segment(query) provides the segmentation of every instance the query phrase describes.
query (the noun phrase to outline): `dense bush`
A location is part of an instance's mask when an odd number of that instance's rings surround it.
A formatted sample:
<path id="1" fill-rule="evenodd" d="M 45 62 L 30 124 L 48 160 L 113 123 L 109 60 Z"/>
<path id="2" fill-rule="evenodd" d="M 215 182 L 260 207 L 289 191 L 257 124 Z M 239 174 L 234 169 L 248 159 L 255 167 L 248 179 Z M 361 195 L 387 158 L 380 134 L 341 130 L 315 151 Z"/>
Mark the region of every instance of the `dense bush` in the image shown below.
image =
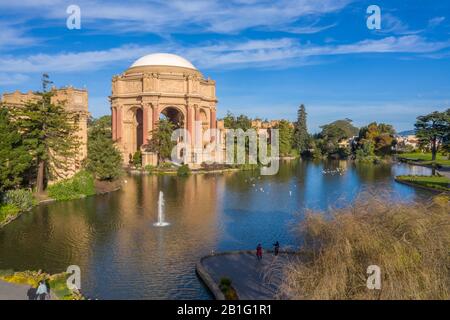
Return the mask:
<path id="1" fill-rule="evenodd" d="M 142 166 L 142 154 L 140 150 L 139 150 L 135 152 L 132 158 L 132 164 L 136 167 L 138 168 Z"/>
<path id="2" fill-rule="evenodd" d="M 177 171 L 177 175 L 181 177 L 186 177 L 190 175 L 191 173 L 191 171 L 188 165 L 184 164 L 185 165 L 180 166 Z"/>
<path id="3" fill-rule="evenodd" d="M 10 190 L 6 192 L 3 196 L 2 202 L 7 205 L 11 205 L 19 209 L 20 211 L 24 211 L 28 210 L 36 204 L 36 201 L 31 192 L 31 191 L 23 189 L 18 189 L 14 190 Z"/>
<path id="4" fill-rule="evenodd" d="M 86 165 L 87 170 L 93 173 L 97 180 L 106 180 L 110 181 L 118 179 L 122 173 L 122 166 L 123 162 L 121 154 L 112 140 L 111 131 L 111 116 L 104 116 L 93 121 L 89 128 L 88 135 L 88 155 Z"/>
<path id="5" fill-rule="evenodd" d="M 48 187 L 48 195 L 52 198 L 59 201 L 66 200 L 70 200 L 82 198 L 86 196 L 94 195 L 96 193 L 95 188 L 94 182 L 94 178 L 92 174 L 86 171 L 80 171 L 71 178 L 54 184 Z"/>

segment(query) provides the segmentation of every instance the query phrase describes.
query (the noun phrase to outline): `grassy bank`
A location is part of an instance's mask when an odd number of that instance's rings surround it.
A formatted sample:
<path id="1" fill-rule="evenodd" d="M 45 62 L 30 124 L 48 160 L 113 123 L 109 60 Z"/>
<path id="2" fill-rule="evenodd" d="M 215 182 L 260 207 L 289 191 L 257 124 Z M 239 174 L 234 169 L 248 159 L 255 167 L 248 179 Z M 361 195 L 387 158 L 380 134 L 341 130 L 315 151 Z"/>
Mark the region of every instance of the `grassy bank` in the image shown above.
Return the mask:
<path id="1" fill-rule="evenodd" d="M 415 162 L 419 164 L 426 165 L 430 165 L 434 163 L 438 165 L 445 166 L 450 166 L 450 159 L 439 152 L 436 156 L 436 158 L 435 162 L 431 161 L 432 156 L 431 153 L 401 153 L 403 154 L 398 154 L 398 159 L 408 162 Z"/>
<path id="2" fill-rule="evenodd" d="M 50 185 L 47 190 L 49 197 L 58 201 L 62 201 L 78 199 L 82 198 L 96 194 L 94 178 L 92 174 L 86 171 L 80 171 L 71 178 L 54 184 Z"/>
<path id="3" fill-rule="evenodd" d="M 39 271 L 31 271 L 15 272 L 11 270 L 0 270 L 0 279 L 10 283 L 27 285 L 31 287 L 37 288 L 41 280 L 48 281 L 51 291 L 57 299 L 62 300 L 81 300 L 85 298 L 78 292 L 75 292 L 69 289 L 66 284 L 67 279 L 69 275 L 67 273 L 63 273 L 52 275 Z"/>
<path id="4" fill-rule="evenodd" d="M 392 201 L 386 198 L 370 194 L 359 197 L 352 206 L 324 213 L 318 212 L 308 213 L 298 230 L 304 240 L 302 252 L 304 259 L 290 264 L 284 269 L 283 282 L 281 293 L 295 299 L 399 299 L 403 300 L 418 299 L 450 299 L 450 256 L 448 252 L 450 245 L 450 232 L 449 197 L 441 196 L 428 203 L 413 203 L 407 204 Z M 367 270 L 370 265 L 378 265 L 381 271 L 381 290 L 371 290 L 367 288 Z"/>
<path id="5" fill-rule="evenodd" d="M 22 213 L 31 209 L 37 202 L 30 190 L 20 189 L 15 190 L 10 190 L 0 195 L 0 228 L 18 217 Z"/>
<path id="6" fill-rule="evenodd" d="M 450 192 L 450 179 L 444 176 L 431 176 L 409 175 L 405 175 L 401 176 L 396 176 L 396 181 L 405 183 L 416 186 L 435 190 L 439 191 L 443 191 Z"/>

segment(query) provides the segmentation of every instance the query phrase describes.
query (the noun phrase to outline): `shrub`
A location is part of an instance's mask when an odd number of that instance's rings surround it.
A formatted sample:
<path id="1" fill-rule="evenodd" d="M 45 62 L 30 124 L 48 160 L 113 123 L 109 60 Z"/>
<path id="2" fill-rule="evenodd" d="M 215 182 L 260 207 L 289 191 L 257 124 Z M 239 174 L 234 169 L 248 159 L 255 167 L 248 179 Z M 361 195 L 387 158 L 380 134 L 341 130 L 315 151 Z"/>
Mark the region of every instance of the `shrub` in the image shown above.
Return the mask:
<path id="1" fill-rule="evenodd" d="M 132 159 L 132 162 L 135 167 L 141 167 L 142 165 L 142 154 L 140 150 L 139 150 L 135 152 Z"/>
<path id="2" fill-rule="evenodd" d="M 23 189 L 17 189 L 15 190 L 10 190 L 6 192 L 5 193 L 2 200 L 4 204 L 11 205 L 17 208 L 21 211 L 25 211 L 28 210 L 36 204 L 36 201 L 33 196 L 31 192 L 31 191 Z"/>
<path id="3" fill-rule="evenodd" d="M 191 173 L 191 171 L 188 165 L 185 164 L 181 166 L 177 169 L 177 175 L 181 177 L 186 177 L 190 175 Z"/>
<path id="4" fill-rule="evenodd" d="M 96 194 L 94 182 L 94 178 L 92 174 L 86 171 L 80 171 L 71 178 L 54 184 L 48 187 L 48 193 L 50 197 L 56 200 L 60 201 L 77 199 Z"/>
<path id="5" fill-rule="evenodd" d="M 228 278 L 224 277 L 220 279 L 219 287 L 222 292 L 224 295 L 226 300 L 236 300 L 238 299 L 237 294 L 235 290 L 232 286 L 231 284 L 232 284 L 231 280 Z"/>
<path id="6" fill-rule="evenodd" d="M 153 174 L 156 168 L 154 167 L 156 166 L 150 165 L 146 165 L 144 168 L 145 171 L 150 174 Z"/>
<path id="7" fill-rule="evenodd" d="M 302 261 L 293 261 L 284 269 L 284 278 L 280 294 L 295 299 L 450 299 L 450 257 L 448 253 L 450 246 L 450 226 L 449 203 L 444 201 L 425 203 L 406 203 L 393 202 L 378 196 L 369 194 L 358 198 L 352 206 L 334 211 L 331 219 L 326 215 L 319 213 L 309 213 L 299 227 L 304 241 L 302 251 Z M 369 290 L 366 286 L 368 265 L 378 265 L 381 270 L 381 290 Z"/>
<path id="8" fill-rule="evenodd" d="M 16 215 L 20 212 L 20 209 L 17 207 L 13 205 L 9 204 L 3 204 L 5 205 L 0 205 L 0 225 L 10 217 L 12 217 Z"/>
<path id="9" fill-rule="evenodd" d="M 159 167 L 159 168 L 164 169 L 171 169 L 173 168 L 173 164 L 169 162 L 164 162 L 160 164 Z"/>

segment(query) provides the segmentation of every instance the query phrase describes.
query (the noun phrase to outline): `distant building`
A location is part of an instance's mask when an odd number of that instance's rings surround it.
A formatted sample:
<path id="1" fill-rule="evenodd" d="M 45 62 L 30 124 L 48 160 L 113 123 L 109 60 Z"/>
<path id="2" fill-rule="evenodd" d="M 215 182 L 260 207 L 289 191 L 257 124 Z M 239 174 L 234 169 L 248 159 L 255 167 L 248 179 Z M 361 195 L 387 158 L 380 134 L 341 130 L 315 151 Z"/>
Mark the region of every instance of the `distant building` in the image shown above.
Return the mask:
<path id="1" fill-rule="evenodd" d="M 70 170 L 62 172 L 59 172 L 62 178 L 68 178 L 74 175 L 81 168 L 81 163 L 87 156 L 87 120 L 89 116 L 88 107 L 88 92 L 84 89 L 77 89 L 70 86 L 58 89 L 56 88 L 51 88 L 54 94 L 51 99 L 52 103 L 64 105 L 66 110 L 75 113 L 79 115 L 78 129 L 76 134 L 79 137 L 80 143 L 76 159 L 72 159 L 73 163 Z M 25 93 L 18 91 L 10 93 L 4 93 L 1 100 L 7 108 L 20 108 L 30 101 L 39 99 L 40 97 L 32 91 Z M 66 159 L 63 161 L 71 161 Z"/>
<path id="2" fill-rule="evenodd" d="M 419 144 L 419 139 L 414 135 L 408 135 L 402 136 L 400 135 L 396 137 L 397 143 L 397 149 L 404 149 L 409 147 L 414 149 L 418 148 Z"/>

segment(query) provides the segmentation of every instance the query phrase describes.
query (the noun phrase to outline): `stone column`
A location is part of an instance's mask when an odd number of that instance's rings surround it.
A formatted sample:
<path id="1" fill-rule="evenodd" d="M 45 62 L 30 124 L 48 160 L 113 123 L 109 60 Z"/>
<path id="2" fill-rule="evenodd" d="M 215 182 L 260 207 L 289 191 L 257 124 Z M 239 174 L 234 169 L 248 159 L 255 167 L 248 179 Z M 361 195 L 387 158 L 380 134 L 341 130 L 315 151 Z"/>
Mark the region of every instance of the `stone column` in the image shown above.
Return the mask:
<path id="1" fill-rule="evenodd" d="M 122 106 L 118 106 L 116 111 L 117 115 L 116 116 L 117 128 L 116 137 L 118 141 L 122 139 L 123 135 L 123 113 Z"/>
<path id="2" fill-rule="evenodd" d="M 211 107 L 210 121 L 211 121 L 210 125 L 211 129 L 216 129 L 216 110 L 212 108 Z"/>
<path id="3" fill-rule="evenodd" d="M 153 130 L 155 130 L 157 126 L 158 118 L 158 105 L 156 104 L 152 104 L 152 109 L 153 117 L 152 115 L 153 121 Z"/>
<path id="4" fill-rule="evenodd" d="M 216 132 L 215 134 L 214 130 L 215 132 L 217 122 L 216 121 L 216 110 L 214 108 L 210 108 L 210 127 L 212 131 L 211 139 L 210 140 L 211 142 L 215 141 Z"/>
<path id="5" fill-rule="evenodd" d="M 147 104 L 144 104 L 143 107 L 143 120 L 142 118 L 143 124 L 143 134 L 142 141 L 143 145 L 147 145 L 148 137 L 148 115 L 149 109 Z"/>
<path id="6" fill-rule="evenodd" d="M 117 111 L 115 107 L 113 107 L 111 108 L 112 114 L 112 137 L 113 141 L 116 141 L 117 137 Z"/>

